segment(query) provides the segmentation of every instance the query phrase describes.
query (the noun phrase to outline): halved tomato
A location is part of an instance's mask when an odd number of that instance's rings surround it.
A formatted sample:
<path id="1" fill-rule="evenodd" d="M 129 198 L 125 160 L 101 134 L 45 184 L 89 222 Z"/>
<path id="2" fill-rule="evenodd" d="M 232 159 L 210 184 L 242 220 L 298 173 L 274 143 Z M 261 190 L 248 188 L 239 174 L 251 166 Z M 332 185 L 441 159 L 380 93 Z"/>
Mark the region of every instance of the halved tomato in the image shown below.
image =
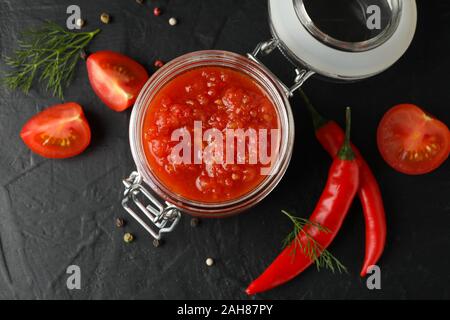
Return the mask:
<path id="1" fill-rule="evenodd" d="M 90 55 L 87 60 L 87 67 L 89 80 L 94 91 L 97 95 L 107 106 L 116 111 L 122 111 L 128 108 L 134 104 L 140 91 L 149 77 L 147 72 L 144 67 L 132 59 L 122 54 L 110 51 L 100 51 Z"/>
<path id="2" fill-rule="evenodd" d="M 46 158 L 68 158 L 79 154 L 85 150 L 89 144 L 91 139 L 91 130 L 85 117 L 81 106 L 76 103 L 71 102 L 49 107 L 32 117 L 24 126 L 21 131 L 20 135 L 25 144 L 34 152 Z"/>
<path id="3" fill-rule="evenodd" d="M 377 138 L 378 147 L 383 158 L 388 164 L 398 171 L 407 174 L 415 175 L 428 173 L 436 169 L 448 158 L 450 150 L 450 133 L 448 128 L 445 124 L 426 113 L 417 106 L 410 104 L 403 104 L 392 107 L 383 117 L 378 127 Z"/>

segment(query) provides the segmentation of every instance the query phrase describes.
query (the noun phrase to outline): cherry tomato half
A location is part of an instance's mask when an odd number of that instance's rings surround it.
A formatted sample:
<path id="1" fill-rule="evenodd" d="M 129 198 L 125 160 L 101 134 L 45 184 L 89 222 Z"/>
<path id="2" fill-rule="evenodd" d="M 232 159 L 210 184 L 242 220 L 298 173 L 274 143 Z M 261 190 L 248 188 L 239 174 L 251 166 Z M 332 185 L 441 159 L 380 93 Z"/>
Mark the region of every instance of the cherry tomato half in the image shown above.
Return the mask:
<path id="1" fill-rule="evenodd" d="M 89 80 L 94 91 L 97 95 L 107 106 L 116 111 L 122 111 L 128 108 L 134 104 L 140 91 L 149 77 L 147 72 L 144 67 L 132 59 L 122 54 L 110 51 L 100 51 L 90 55 L 87 60 L 87 67 Z"/>
<path id="2" fill-rule="evenodd" d="M 85 150 L 89 144 L 91 139 L 91 131 L 80 104 L 70 102 L 49 107 L 32 117 L 24 126 L 21 131 L 20 135 L 25 144 L 34 152 L 46 158 L 68 158 L 79 154 Z"/>
<path id="3" fill-rule="evenodd" d="M 377 138 L 378 147 L 383 158 L 388 164 L 398 171 L 406 174 L 415 175 L 424 174 L 432 171 L 439 167 L 449 156 L 450 148 L 450 133 L 448 128 L 445 124 L 429 115 L 417 106 L 410 104 L 402 104 L 393 107 L 383 117 L 378 127 Z"/>

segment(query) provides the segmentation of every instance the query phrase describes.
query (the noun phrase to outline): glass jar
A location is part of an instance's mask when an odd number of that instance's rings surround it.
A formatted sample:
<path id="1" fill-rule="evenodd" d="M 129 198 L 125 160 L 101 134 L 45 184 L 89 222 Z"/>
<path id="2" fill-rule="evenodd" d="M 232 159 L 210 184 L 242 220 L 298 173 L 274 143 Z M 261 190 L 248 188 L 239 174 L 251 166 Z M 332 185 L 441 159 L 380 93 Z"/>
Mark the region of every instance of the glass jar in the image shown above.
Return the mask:
<path id="1" fill-rule="evenodd" d="M 330 0 L 268 0 L 269 20 L 272 38 L 258 44 L 253 52 L 246 57 L 232 52 L 212 50 L 189 53 L 173 60 L 157 71 L 148 81 L 142 90 L 133 109 L 130 125 L 130 146 L 137 169 L 124 181 L 125 189 L 122 205 L 155 239 L 160 239 L 162 234 L 172 231 L 180 219 L 182 212 L 201 217 L 223 217 L 240 212 L 253 206 L 269 194 L 282 178 L 291 159 L 294 139 L 294 124 L 289 99 L 294 93 L 307 79 L 316 74 L 326 78 L 343 81 L 355 81 L 373 76 L 392 66 L 406 51 L 413 39 L 417 21 L 417 8 L 414 0 L 353 0 L 333 1 L 330 8 Z M 248 76 L 259 85 L 271 100 L 278 114 L 280 133 L 277 158 L 271 169 L 271 173 L 256 187 L 248 193 L 236 199 L 224 202 L 208 203 L 186 199 L 167 188 L 153 173 L 145 158 L 142 136 L 144 117 L 152 99 L 166 84 L 179 75 L 196 68 L 210 66 L 231 68 Z M 295 72 L 293 85 L 289 86 L 280 81 L 260 60 L 262 56 L 270 54 L 275 48 L 279 50 L 294 67 Z M 343 21 L 348 23 L 336 25 L 336 21 Z M 341 25 L 348 29 L 340 29 Z"/>
<path id="2" fill-rule="evenodd" d="M 181 211 L 198 217 L 223 217 L 238 213 L 255 205 L 268 195 L 279 182 L 285 173 L 291 158 L 294 140 L 294 122 L 291 109 L 286 91 L 275 76 L 265 67 L 246 57 L 232 52 L 213 50 L 190 53 L 179 57 L 166 64 L 152 76 L 142 89 L 133 109 L 130 122 L 130 146 L 134 161 L 137 167 L 137 171 L 124 181 L 127 190 L 123 202 L 124 208 L 157 239 L 178 221 Z M 256 188 L 238 198 L 229 201 L 212 203 L 195 201 L 183 197 L 168 189 L 151 170 L 144 152 L 143 129 L 144 118 L 152 100 L 162 87 L 181 74 L 202 67 L 225 67 L 245 74 L 258 84 L 272 102 L 277 112 L 280 131 L 277 154 L 276 158 L 271 167 L 270 172 Z M 132 207 L 133 205 L 153 222 L 165 223 L 156 228 L 147 224 Z"/>

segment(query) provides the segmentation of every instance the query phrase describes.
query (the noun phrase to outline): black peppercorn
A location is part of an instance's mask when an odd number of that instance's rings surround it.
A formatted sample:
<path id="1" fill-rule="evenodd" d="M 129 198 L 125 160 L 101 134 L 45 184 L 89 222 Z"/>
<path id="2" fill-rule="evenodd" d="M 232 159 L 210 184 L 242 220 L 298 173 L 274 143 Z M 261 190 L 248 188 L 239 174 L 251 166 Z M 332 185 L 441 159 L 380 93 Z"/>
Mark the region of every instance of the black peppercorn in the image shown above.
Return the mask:
<path id="1" fill-rule="evenodd" d="M 190 222 L 191 227 L 197 227 L 199 223 L 199 219 L 197 218 L 192 218 Z"/>

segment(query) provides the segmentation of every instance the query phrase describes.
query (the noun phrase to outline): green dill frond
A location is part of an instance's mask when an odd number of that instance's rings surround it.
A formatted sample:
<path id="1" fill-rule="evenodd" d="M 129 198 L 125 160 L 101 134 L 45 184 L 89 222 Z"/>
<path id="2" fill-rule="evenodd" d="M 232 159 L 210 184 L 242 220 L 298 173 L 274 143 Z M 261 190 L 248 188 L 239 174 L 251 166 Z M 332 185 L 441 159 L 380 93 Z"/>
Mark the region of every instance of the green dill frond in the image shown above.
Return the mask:
<path id="1" fill-rule="evenodd" d="M 18 47 L 12 56 L 3 57 L 5 64 L 9 66 L 11 70 L 2 75 L 2 81 L 10 90 L 19 89 L 28 94 L 31 87 L 36 81 L 44 84 L 46 89 L 53 95 L 63 99 L 63 89 L 67 87 L 70 83 L 74 74 L 75 68 L 80 58 L 80 53 L 100 31 L 100 29 L 89 32 L 75 32 L 69 31 L 54 23 L 47 21 L 40 29 L 27 31 L 23 33 L 22 39 L 18 43 Z"/>
<path id="2" fill-rule="evenodd" d="M 286 211 L 282 210 L 283 213 L 290 219 L 294 226 L 294 230 L 287 235 L 283 242 L 283 247 L 285 248 L 289 246 L 294 242 L 291 253 L 294 257 L 299 251 L 314 262 L 318 270 L 323 268 L 331 270 L 332 272 L 347 273 L 347 268 L 333 255 L 326 249 L 321 246 L 309 233 L 305 231 L 305 227 L 315 227 L 319 232 L 330 233 L 331 231 L 327 228 L 319 224 L 306 219 L 293 216 Z M 304 235 L 307 239 L 306 244 L 303 244 L 300 239 L 299 235 Z"/>

